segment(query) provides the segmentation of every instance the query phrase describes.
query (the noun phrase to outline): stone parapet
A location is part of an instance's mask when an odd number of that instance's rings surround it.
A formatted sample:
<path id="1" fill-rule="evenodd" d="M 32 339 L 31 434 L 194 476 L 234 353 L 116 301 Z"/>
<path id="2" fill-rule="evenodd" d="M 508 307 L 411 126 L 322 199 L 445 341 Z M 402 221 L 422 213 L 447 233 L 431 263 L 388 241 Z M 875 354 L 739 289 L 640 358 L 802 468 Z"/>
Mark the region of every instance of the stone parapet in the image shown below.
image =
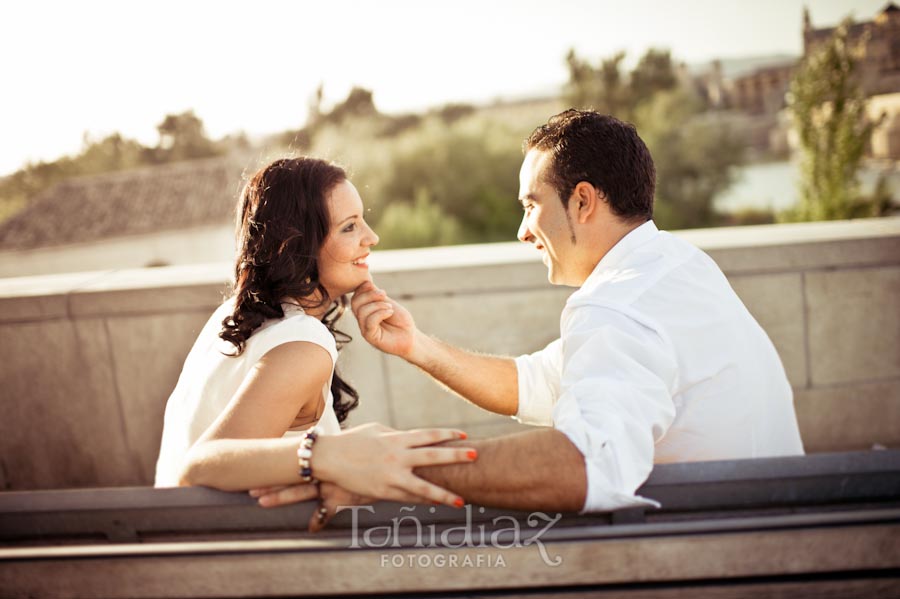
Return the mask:
<path id="1" fill-rule="evenodd" d="M 230 264 L 214 264 L 0 279 L 0 400 L 5 416 L 0 422 L 0 489 L 28 489 L 150 484 L 152 478 L 166 401 L 197 332 L 227 292 Z M 900 446 L 900 217 L 874 220 L 726 228 L 675 232 L 710 253 L 779 350 L 794 390 L 801 430 L 809 452 L 867 449 L 874 445 Z M 559 314 L 571 289 L 550 286 L 537 252 L 521 243 L 496 244 L 375 252 L 370 260 L 376 282 L 407 306 L 424 332 L 479 351 L 513 355 L 537 350 L 558 336 Z M 435 425 L 460 426 L 476 437 L 517 430 L 523 426 L 459 401 L 402 360 L 381 354 L 363 342 L 351 316 L 338 326 L 357 339 L 343 350 L 338 367 L 363 395 L 360 406 L 351 417 L 352 423 L 376 420 L 401 428 Z"/>

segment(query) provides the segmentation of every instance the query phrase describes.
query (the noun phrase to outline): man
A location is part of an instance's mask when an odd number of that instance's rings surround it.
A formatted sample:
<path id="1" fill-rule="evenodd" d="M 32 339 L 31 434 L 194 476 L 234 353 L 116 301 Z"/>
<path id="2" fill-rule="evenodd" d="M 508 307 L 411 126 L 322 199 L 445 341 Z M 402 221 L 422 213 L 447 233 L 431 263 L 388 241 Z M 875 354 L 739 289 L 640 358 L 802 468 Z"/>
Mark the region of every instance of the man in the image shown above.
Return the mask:
<path id="1" fill-rule="evenodd" d="M 417 474 L 464 497 L 468 502 L 514 509 L 601 511 L 652 502 L 634 495 L 656 463 L 803 454 L 789 383 L 773 344 L 740 301 L 715 263 L 699 249 L 656 228 L 652 220 L 655 172 L 651 156 L 633 126 L 594 112 L 569 110 L 551 118 L 526 140 L 519 197 L 524 213 L 517 237 L 540 251 L 551 283 L 579 288 L 569 297 L 561 317 L 561 337 L 540 351 L 513 359 L 469 353 L 421 333 L 404 308 L 370 283 L 359 288 L 351 303 L 364 337 L 377 348 L 404 358 L 470 401 L 486 409 L 546 428 L 466 444 L 479 450 L 476 463 L 417 469 Z M 326 492 L 325 506 L 333 509 L 334 499 Z"/>

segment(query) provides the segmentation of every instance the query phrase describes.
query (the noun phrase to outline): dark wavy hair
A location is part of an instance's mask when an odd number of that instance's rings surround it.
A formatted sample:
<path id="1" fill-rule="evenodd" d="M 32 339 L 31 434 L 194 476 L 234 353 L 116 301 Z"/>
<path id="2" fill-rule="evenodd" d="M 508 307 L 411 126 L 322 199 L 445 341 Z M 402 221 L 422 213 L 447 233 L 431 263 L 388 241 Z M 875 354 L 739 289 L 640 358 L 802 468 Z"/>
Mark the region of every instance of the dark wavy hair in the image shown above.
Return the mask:
<path id="1" fill-rule="evenodd" d="M 551 117 L 547 123 L 535 129 L 524 143 L 524 152 L 534 149 L 550 152 L 552 158 L 551 166 L 545 173 L 547 180 L 556 190 L 565 206 L 578 183 L 582 180 L 605 192 L 612 211 L 621 218 L 631 221 L 645 221 L 652 218 L 656 178 L 656 171 L 650 152 L 633 125 L 596 112 L 570 109 Z"/>
<path id="2" fill-rule="evenodd" d="M 306 310 L 329 306 L 321 320 L 334 337 L 339 351 L 351 338 L 334 327 L 348 305 L 346 296 L 332 300 L 319 280 L 317 255 L 328 234 L 330 223 L 326 199 L 331 189 L 347 179 L 345 171 L 338 166 L 316 158 L 301 157 L 289 159 L 280 159 L 259 170 L 244 187 L 237 204 L 237 251 L 234 275 L 234 310 L 223 321 L 219 336 L 234 345 L 236 351 L 231 356 L 239 356 L 243 351 L 247 340 L 266 320 L 284 317 L 282 302 L 289 297 Z M 331 388 L 335 412 L 339 422 L 344 422 L 349 412 L 358 405 L 359 394 L 334 371 Z"/>

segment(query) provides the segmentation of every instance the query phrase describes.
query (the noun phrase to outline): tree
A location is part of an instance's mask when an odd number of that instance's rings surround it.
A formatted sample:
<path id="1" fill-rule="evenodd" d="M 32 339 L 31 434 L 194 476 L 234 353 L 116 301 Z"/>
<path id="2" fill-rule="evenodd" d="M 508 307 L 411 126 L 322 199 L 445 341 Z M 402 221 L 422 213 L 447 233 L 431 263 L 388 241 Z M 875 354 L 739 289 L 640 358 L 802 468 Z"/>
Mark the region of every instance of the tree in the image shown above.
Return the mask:
<path id="1" fill-rule="evenodd" d="M 827 41 L 804 58 L 790 85 L 788 104 L 800 142 L 801 162 L 800 201 L 797 208 L 783 215 L 784 220 L 826 220 L 850 218 L 859 212 L 859 185 L 857 174 L 866 146 L 876 124 L 866 119 L 865 97 L 855 78 L 858 49 L 848 41 L 849 20 L 845 20 Z"/>
<path id="2" fill-rule="evenodd" d="M 192 110 L 177 114 L 168 114 L 157 127 L 159 135 L 159 144 L 157 150 L 157 160 L 161 162 L 168 162 L 214 156 L 220 153 L 215 144 L 206 135 L 202 120 L 197 117 Z"/>
<path id="3" fill-rule="evenodd" d="M 359 87 L 353 87 L 349 93 L 347 98 L 341 103 L 335 106 L 325 118 L 334 123 L 341 124 L 346 118 L 357 117 L 369 118 L 377 115 L 378 111 L 374 103 L 373 92 L 367 89 Z"/>
<path id="4" fill-rule="evenodd" d="M 94 140 L 86 133 L 83 139 L 83 148 L 81 154 L 74 159 L 79 166 L 79 174 L 99 173 L 133 168 L 142 165 L 146 156 L 147 148 L 135 140 L 124 138 L 120 133 L 114 133 L 100 140 Z"/>
<path id="5" fill-rule="evenodd" d="M 379 247 L 385 249 L 435 246 L 459 243 L 464 238 L 457 220 L 443 211 L 440 206 L 432 202 L 426 189 L 419 188 L 413 205 L 403 202 L 388 203 L 378 223 L 378 233 L 381 239 Z"/>
<path id="6" fill-rule="evenodd" d="M 657 169 L 657 189 L 654 218 L 661 227 L 674 229 L 715 225 L 720 220 L 714 209 L 714 198 L 731 184 L 733 167 L 741 162 L 743 154 L 742 145 L 727 122 L 706 110 L 706 104 L 693 88 L 680 82 L 668 50 L 648 49 L 630 73 L 622 74 L 621 65 L 625 55 L 621 52 L 601 61 L 597 68 L 578 58 L 572 50 L 566 58 L 570 76 L 564 95 L 572 107 L 590 108 L 613 115 L 622 120 L 634 123 L 651 152 Z"/>
<path id="7" fill-rule="evenodd" d="M 379 193 L 382 207 L 392 203 L 408 203 L 422 214 L 426 209 L 420 198 L 427 197 L 428 204 L 440 209 L 440 213 L 452 218 L 461 228 L 455 242 L 486 242 L 512 239 L 521 217 L 521 207 L 516 201 L 518 184 L 516 176 L 522 159 L 519 145 L 521 138 L 498 125 L 485 122 L 479 128 L 447 127 L 438 119 L 433 118 L 394 151 L 387 169 L 392 175 Z"/>
<path id="8" fill-rule="evenodd" d="M 678 83 L 677 75 L 668 50 L 661 50 L 650 48 L 641 58 L 630 76 L 631 100 L 635 107 L 646 101 L 651 101 L 656 94 L 660 92 L 674 89 Z"/>
<path id="9" fill-rule="evenodd" d="M 714 199 L 732 184 L 733 166 L 742 162 L 743 146 L 739 137 L 721 116 L 713 112 L 703 112 L 704 102 L 694 90 L 682 87 L 653 94 L 651 100 L 641 104 L 635 115 L 641 135 L 651 152 L 657 171 L 657 183 L 654 214 L 654 219 L 661 228 L 674 229 L 715 226 L 721 221 L 714 208 Z"/>
<path id="10" fill-rule="evenodd" d="M 159 145 L 154 148 L 146 147 L 134 140 L 128 139 L 117 132 L 98 140 L 87 134 L 83 136 L 83 148 L 77 156 L 65 156 L 53 161 L 28 164 L 7 177 L 0 178 L 0 222 L 26 207 L 30 200 L 44 190 L 70 177 L 128 169 L 140 166 L 217 155 L 234 148 L 246 148 L 250 143 L 242 133 L 215 143 L 206 137 L 202 121 L 191 110 L 177 115 L 167 115 L 157 128 L 160 136 Z"/>
<path id="11" fill-rule="evenodd" d="M 144 163 L 149 149 L 143 146 L 139 142 L 125 138 L 117 132 L 97 141 L 85 132 L 81 152 L 74 157 L 64 156 L 54 161 L 30 163 L 8 176 L 0 179 L 0 222 L 14 215 L 25 208 L 30 200 L 43 191 L 64 180 L 76 176 L 101 173 L 136 167 Z"/>
<path id="12" fill-rule="evenodd" d="M 619 118 L 628 119 L 633 106 L 626 80 L 621 71 L 621 64 L 625 56 L 625 52 L 619 52 L 611 57 L 602 60 L 596 69 L 575 54 L 574 50 L 570 50 L 566 58 L 569 74 L 569 81 L 566 85 L 563 94 L 567 104 L 574 107 L 589 108 L 608 114 L 619 115 Z"/>

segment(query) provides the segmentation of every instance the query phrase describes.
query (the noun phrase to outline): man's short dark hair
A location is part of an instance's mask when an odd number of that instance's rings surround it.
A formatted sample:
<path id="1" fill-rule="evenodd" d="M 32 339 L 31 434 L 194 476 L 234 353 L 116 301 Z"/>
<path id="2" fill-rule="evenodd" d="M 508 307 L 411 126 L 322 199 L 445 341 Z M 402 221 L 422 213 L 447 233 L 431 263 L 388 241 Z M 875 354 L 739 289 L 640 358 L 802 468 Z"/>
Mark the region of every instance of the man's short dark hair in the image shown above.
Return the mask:
<path id="1" fill-rule="evenodd" d="M 534 130 L 524 143 L 524 152 L 534 149 L 550 152 L 552 161 L 546 173 L 547 182 L 555 188 L 565 207 L 578 182 L 585 181 L 604 192 L 614 214 L 626 220 L 646 221 L 652 218 L 656 176 L 655 167 L 649 150 L 638 135 L 635 127 L 611 116 L 589 111 L 569 109 L 550 118 L 548 122 Z"/>

